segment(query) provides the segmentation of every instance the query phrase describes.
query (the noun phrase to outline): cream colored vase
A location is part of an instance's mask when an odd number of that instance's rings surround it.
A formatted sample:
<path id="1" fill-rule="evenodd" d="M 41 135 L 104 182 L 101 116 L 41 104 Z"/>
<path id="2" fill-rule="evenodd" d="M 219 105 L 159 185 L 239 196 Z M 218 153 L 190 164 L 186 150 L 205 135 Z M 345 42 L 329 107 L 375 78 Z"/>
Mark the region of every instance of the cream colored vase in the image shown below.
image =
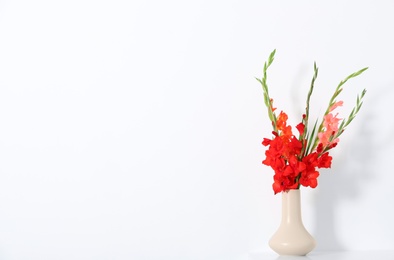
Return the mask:
<path id="1" fill-rule="evenodd" d="M 305 255 L 313 250 L 316 245 L 316 241 L 308 232 L 305 228 L 302 221 L 301 213 L 300 190 L 298 189 L 293 189 L 286 192 L 282 192 L 282 218 L 280 226 L 269 242 L 269 246 L 280 255 L 295 255 L 300 256 Z"/>

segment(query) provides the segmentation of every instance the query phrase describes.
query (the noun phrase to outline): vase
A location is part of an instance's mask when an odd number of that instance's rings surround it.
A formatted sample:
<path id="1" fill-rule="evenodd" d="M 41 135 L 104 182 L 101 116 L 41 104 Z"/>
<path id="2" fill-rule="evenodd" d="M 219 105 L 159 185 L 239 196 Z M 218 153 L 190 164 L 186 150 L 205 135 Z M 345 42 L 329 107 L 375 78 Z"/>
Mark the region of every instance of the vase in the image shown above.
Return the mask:
<path id="1" fill-rule="evenodd" d="M 279 228 L 269 241 L 269 245 L 274 251 L 280 255 L 293 255 L 302 256 L 307 254 L 315 248 L 316 244 L 315 240 L 306 229 L 303 224 L 301 214 L 300 189 L 292 189 L 291 190 L 282 192 L 282 216 Z"/>

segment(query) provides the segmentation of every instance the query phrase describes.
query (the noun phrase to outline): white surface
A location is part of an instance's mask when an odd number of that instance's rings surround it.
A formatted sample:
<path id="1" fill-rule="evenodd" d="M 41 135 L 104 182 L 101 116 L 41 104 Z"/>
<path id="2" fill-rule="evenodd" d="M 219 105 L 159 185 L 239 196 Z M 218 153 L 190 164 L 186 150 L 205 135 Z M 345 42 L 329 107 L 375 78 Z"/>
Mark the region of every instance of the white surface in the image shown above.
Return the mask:
<path id="1" fill-rule="evenodd" d="M 254 249 L 268 250 L 268 241 L 280 222 L 280 197 L 272 195 L 272 171 L 260 164 L 265 153 L 260 141 L 270 134 L 270 126 L 263 103 L 262 91 L 254 76 L 261 76 L 264 61 L 273 49 L 277 49 L 276 59 L 269 73 L 269 84 L 278 109 L 288 111 L 292 125 L 298 123 L 316 61 L 320 69 L 312 106 L 317 114 L 327 102 L 327 96 L 342 78 L 365 66 L 371 67 L 365 74 L 349 83 L 343 93 L 345 115 L 355 102 L 355 94 L 367 87 L 368 91 L 362 111 L 345 133 L 334 153 L 333 169 L 323 172 L 317 190 L 302 189 L 303 223 L 317 240 L 318 249 L 381 250 L 393 249 L 394 211 L 388 206 L 394 196 L 394 176 L 389 166 L 394 150 L 392 134 L 394 125 L 392 113 L 394 74 L 394 39 L 392 35 L 394 3 L 390 1 L 234 1 L 191 1 L 85 0 L 53 1 L 2 0 L 0 4 L 0 259 L 234 259 Z"/>
<path id="2" fill-rule="evenodd" d="M 360 260 L 383 259 L 394 259 L 394 251 L 390 250 L 385 251 L 332 251 L 312 252 L 306 256 L 280 256 L 268 253 L 259 252 L 255 252 L 249 253 L 248 260 L 291 260 L 335 260 Z"/>

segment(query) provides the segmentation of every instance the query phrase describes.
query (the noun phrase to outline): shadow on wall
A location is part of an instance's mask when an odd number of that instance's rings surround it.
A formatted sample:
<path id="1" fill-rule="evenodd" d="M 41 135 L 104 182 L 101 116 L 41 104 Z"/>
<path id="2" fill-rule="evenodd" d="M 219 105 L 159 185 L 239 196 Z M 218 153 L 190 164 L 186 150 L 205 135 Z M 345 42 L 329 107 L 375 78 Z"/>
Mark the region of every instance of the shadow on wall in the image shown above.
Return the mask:
<path id="1" fill-rule="evenodd" d="M 321 171 L 319 178 L 319 184 L 315 201 L 315 211 L 316 225 L 314 235 L 317 241 L 317 250 L 344 250 L 346 249 L 338 236 L 337 229 L 337 214 L 341 201 L 348 200 L 357 200 L 360 196 L 360 192 L 365 182 L 370 179 L 372 154 L 370 153 L 374 145 L 371 140 L 372 130 L 366 122 L 373 115 L 368 115 L 360 126 L 357 136 L 364 142 L 355 142 L 350 144 L 352 157 L 345 155 L 349 153 L 340 153 L 344 156 L 338 157 L 333 156 L 333 168 Z M 341 147 L 339 142 L 338 148 Z M 357 178 L 353 177 L 357 174 Z"/>
<path id="2" fill-rule="evenodd" d="M 390 98 L 393 89 L 391 84 L 373 96 L 367 93 L 368 111 L 366 103 L 362 108 L 359 115 L 355 120 L 360 120 L 358 123 L 358 129 L 354 132 L 357 137 L 352 140 L 347 151 L 341 149 L 341 141 L 338 146 L 341 156 L 333 156 L 333 163 L 331 169 L 320 169 L 319 183 L 316 191 L 315 204 L 315 227 L 313 235 L 317 242 L 317 246 L 316 250 L 347 250 L 338 235 L 337 230 L 337 213 L 341 202 L 345 200 L 350 200 L 355 201 L 360 199 L 362 189 L 366 182 L 372 181 L 373 168 L 374 162 L 379 159 L 376 158 L 377 154 L 370 151 L 376 151 L 378 147 L 387 147 L 387 141 L 393 139 L 385 138 L 375 141 L 374 128 L 377 124 L 371 122 L 378 120 L 377 116 L 381 114 L 381 109 L 375 104 L 383 104 L 385 99 Z M 300 75 L 305 75 L 307 70 L 305 66 L 300 69 L 292 87 L 292 96 L 293 100 L 298 106 L 294 108 L 299 114 L 304 112 L 299 110 L 298 84 L 302 78 Z M 346 139 L 346 132 L 341 136 Z M 394 132 L 394 124 L 391 128 Z"/>
<path id="3" fill-rule="evenodd" d="M 377 147 L 384 147 L 381 143 L 374 138 L 374 133 L 376 124 L 372 123 L 380 113 L 378 112 L 379 107 L 374 106 L 371 104 L 377 104 L 387 97 L 392 88 L 388 87 L 385 91 L 380 92 L 379 96 L 373 96 L 368 98 L 369 108 L 373 108 L 373 110 L 366 110 L 364 106 L 359 113 L 363 114 L 362 119 L 359 123 L 358 131 L 355 132 L 357 137 L 349 145 L 349 151 L 341 154 L 344 156 L 333 158 L 333 168 L 321 172 L 319 179 L 319 184 L 315 201 L 315 211 L 316 224 L 314 237 L 317 239 L 317 250 L 346 250 L 337 233 L 337 215 L 338 207 L 343 200 L 357 200 L 360 198 L 362 189 L 366 182 L 371 182 L 372 178 L 374 161 L 378 159 L 373 151 L 377 151 Z M 361 114 L 360 117 L 354 120 L 361 119 Z M 346 138 L 346 133 L 342 136 Z M 340 149 L 341 142 L 338 146 Z M 394 126 L 390 126 L 393 130 Z"/>

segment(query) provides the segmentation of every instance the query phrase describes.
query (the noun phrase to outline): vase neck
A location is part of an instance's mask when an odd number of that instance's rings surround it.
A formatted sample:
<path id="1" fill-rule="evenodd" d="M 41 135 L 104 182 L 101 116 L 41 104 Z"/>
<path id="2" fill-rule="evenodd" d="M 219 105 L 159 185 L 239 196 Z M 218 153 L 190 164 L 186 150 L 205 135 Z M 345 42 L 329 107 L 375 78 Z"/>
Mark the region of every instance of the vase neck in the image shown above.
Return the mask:
<path id="1" fill-rule="evenodd" d="M 295 223 L 297 222 L 302 223 L 301 210 L 300 194 L 300 190 L 298 189 L 290 189 L 292 190 L 282 192 L 282 223 Z"/>

